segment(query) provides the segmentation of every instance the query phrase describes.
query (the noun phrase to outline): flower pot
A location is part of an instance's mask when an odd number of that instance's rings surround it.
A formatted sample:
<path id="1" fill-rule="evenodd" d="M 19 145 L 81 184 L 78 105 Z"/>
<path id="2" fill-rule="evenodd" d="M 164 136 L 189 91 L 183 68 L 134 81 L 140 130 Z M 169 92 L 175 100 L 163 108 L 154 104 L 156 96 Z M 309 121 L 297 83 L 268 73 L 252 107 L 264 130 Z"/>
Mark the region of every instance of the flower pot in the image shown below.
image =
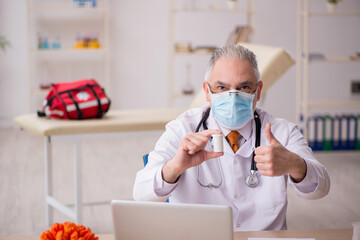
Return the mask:
<path id="1" fill-rule="evenodd" d="M 331 3 L 327 2 L 326 4 L 328 5 L 326 5 L 327 11 L 332 13 L 336 11 L 337 7 L 337 4 L 335 3 Z"/>

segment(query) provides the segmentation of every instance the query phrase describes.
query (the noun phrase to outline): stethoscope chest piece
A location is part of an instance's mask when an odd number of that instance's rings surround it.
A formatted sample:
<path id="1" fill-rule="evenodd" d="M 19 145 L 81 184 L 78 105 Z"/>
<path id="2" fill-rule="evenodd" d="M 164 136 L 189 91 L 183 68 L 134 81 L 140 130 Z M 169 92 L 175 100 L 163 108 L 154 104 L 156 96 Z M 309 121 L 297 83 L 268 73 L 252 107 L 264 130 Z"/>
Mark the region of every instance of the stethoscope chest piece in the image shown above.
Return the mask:
<path id="1" fill-rule="evenodd" d="M 246 179 L 246 183 L 249 187 L 253 188 L 257 186 L 259 182 L 258 179 L 257 175 L 256 177 L 257 171 L 253 170 L 252 169 L 249 175 L 248 175 Z"/>

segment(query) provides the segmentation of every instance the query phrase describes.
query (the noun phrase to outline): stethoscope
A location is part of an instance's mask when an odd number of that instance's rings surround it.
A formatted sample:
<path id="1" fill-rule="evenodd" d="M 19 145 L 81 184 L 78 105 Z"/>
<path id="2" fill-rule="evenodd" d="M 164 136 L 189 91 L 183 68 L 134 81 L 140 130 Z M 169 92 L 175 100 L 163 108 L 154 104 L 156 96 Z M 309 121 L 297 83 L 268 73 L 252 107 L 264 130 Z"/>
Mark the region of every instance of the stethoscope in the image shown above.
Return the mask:
<path id="1" fill-rule="evenodd" d="M 259 182 L 259 180 L 257 176 L 257 170 L 256 164 L 254 160 L 255 154 L 255 150 L 253 150 L 251 166 L 250 173 L 246 178 L 245 182 L 249 187 L 253 188 L 257 186 Z M 217 165 L 218 175 L 220 176 L 220 180 L 218 184 L 208 183 L 210 184 L 205 184 L 200 181 L 200 167 L 198 164 L 197 169 L 197 180 L 200 185 L 200 186 L 210 188 L 219 188 L 221 185 L 223 180 L 220 162 L 219 163 L 219 158 L 217 158 Z M 254 117 L 256 130 L 255 137 L 255 148 L 259 147 L 260 145 L 261 131 L 261 122 L 259 116 L 255 110 L 254 113 Z M 209 116 L 210 112 L 210 108 L 208 108 L 204 113 L 204 114 L 197 126 L 195 132 L 199 132 L 200 127 L 203 126 L 204 130 L 208 129 L 206 122 Z"/>

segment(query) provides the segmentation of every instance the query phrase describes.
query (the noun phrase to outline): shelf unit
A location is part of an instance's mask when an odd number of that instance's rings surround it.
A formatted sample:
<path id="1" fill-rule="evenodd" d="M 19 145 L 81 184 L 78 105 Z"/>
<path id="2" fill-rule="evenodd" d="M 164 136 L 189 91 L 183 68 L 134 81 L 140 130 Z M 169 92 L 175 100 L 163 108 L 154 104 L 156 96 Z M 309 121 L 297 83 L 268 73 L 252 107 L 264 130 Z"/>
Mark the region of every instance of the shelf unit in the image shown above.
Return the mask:
<path id="1" fill-rule="evenodd" d="M 60 0 L 27 0 L 28 36 L 28 61 L 29 83 L 29 112 L 34 112 L 41 108 L 41 104 L 45 97 L 49 89 L 42 89 L 39 84 L 73 81 L 86 78 L 95 78 L 107 91 L 110 87 L 109 76 L 109 45 L 108 0 L 97 0 L 95 7 L 74 7 L 71 0 L 64 1 Z M 76 36 L 79 32 L 82 36 L 89 34 L 90 32 L 95 34 L 101 44 L 100 48 L 91 48 L 77 49 L 73 48 Z M 38 40 L 39 34 L 47 37 L 49 42 L 49 49 L 38 49 Z M 50 48 L 56 37 L 60 36 L 61 48 L 57 49 Z"/>
<path id="2" fill-rule="evenodd" d="M 349 108 L 360 108 L 360 100 L 354 100 L 338 101 L 330 100 L 314 101 L 309 99 L 309 83 L 310 79 L 309 75 L 310 71 L 309 66 L 311 64 L 343 63 L 356 62 L 360 63 L 359 58 L 354 60 L 349 56 L 330 56 L 324 55 L 322 59 L 316 59 L 312 60 L 310 56 L 310 19 L 313 17 L 332 17 L 337 16 L 341 17 L 354 16 L 360 16 L 360 11 L 337 11 L 333 12 L 321 11 L 311 11 L 310 6 L 310 0 L 297 0 L 297 61 L 296 78 L 297 100 L 297 104 L 296 115 L 299 122 L 300 129 L 302 130 L 304 135 L 307 137 L 306 124 L 309 117 L 309 110 L 319 108 L 334 108 L 336 109 L 344 107 Z"/>
<path id="3" fill-rule="evenodd" d="M 251 32 L 249 37 L 250 41 L 253 37 L 255 29 L 255 10 L 256 0 L 246 0 L 245 7 L 236 7 L 232 9 L 225 6 L 215 7 L 201 8 L 197 8 L 193 6 L 189 8 L 186 7 L 180 8 L 175 4 L 180 2 L 185 3 L 186 0 L 182 1 L 174 0 L 169 0 L 169 38 L 168 75 L 168 89 L 169 99 L 168 103 L 169 107 L 173 107 L 175 104 L 175 100 L 188 97 L 194 97 L 195 92 L 188 94 L 184 93 L 176 87 L 177 81 L 175 75 L 179 72 L 175 72 L 176 58 L 180 57 L 193 58 L 199 58 L 199 56 L 209 56 L 211 52 L 198 52 L 194 51 L 186 52 L 177 52 L 175 48 L 176 41 L 175 39 L 176 27 L 175 18 L 183 14 L 191 14 L 195 15 L 204 14 L 211 14 L 212 17 L 217 17 L 219 18 L 225 14 L 237 14 L 243 16 L 245 15 L 245 22 L 239 21 L 239 24 L 251 26 Z M 221 36 L 224 40 L 224 45 L 227 36 Z M 239 4 L 240 0 L 235 3 Z M 186 41 L 190 41 L 193 39 L 189 39 Z"/>

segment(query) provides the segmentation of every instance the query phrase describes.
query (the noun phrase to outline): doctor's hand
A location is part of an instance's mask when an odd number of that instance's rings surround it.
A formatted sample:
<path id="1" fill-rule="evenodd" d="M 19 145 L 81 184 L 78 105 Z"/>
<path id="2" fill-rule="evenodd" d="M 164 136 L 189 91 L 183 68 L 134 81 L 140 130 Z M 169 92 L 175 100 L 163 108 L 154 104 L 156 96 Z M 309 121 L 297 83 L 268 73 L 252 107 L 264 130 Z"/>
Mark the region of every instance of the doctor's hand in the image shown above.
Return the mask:
<path id="1" fill-rule="evenodd" d="M 303 180 L 306 175 L 307 168 L 305 161 L 301 157 L 294 153 L 288 150 L 274 137 L 271 131 L 271 124 L 267 123 L 264 130 L 265 131 L 265 135 L 270 145 L 268 146 L 260 146 L 255 149 L 255 153 L 256 155 L 254 159 L 256 163 L 257 168 L 261 175 L 266 176 L 281 176 L 286 174 L 290 174 L 290 175 L 295 182 L 299 182 Z"/>
<path id="2" fill-rule="evenodd" d="M 180 175 L 184 172 L 189 168 L 196 166 L 209 159 L 220 157 L 225 153 L 219 152 L 208 151 L 204 150 L 209 140 L 209 137 L 213 134 L 221 134 L 221 131 L 214 129 L 210 129 L 200 132 L 191 132 L 184 136 L 180 143 L 176 153 L 175 157 L 167 162 L 163 167 L 162 172 L 163 179 L 167 182 L 172 183 L 176 182 Z"/>

